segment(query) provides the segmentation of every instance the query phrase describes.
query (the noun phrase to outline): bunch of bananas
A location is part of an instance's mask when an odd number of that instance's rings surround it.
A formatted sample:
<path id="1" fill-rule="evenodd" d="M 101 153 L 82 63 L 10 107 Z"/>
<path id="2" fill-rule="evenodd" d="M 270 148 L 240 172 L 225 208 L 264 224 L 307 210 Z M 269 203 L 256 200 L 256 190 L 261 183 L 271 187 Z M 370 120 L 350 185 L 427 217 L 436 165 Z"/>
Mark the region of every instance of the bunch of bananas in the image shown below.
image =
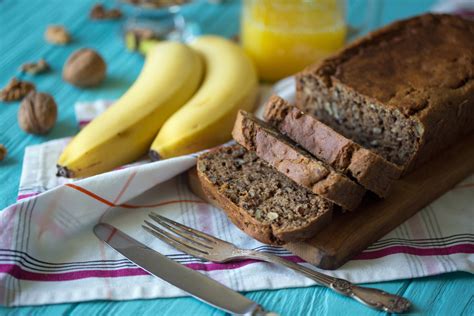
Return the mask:
<path id="1" fill-rule="evenodd" d="M 58 161 L 58 175 L 68 177 L 83 177 L 95 175 L 134 161 L 149 152 L 152 159 L 164 159 L 194 152 L 221 144 L 230 139 L 232 126 L 239 109 L 251 111 L 256 101 L 258 86 L 258 77 L 253 64 L 238 45 L 224 38 L 213 36 L 201 36 L 188 45 L 175 42 L 160 42 L 147 49 L 145 64 L 137 80 L 120 99 L 78 133 L 67 146 Z"/>

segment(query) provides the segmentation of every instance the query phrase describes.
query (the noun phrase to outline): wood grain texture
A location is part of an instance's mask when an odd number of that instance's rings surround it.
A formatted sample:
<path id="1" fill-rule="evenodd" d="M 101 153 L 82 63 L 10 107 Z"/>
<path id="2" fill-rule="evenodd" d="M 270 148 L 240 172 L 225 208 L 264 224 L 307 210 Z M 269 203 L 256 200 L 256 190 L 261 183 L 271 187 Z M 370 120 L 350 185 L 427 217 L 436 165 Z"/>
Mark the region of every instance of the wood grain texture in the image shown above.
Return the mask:
<path id="1" fill-rule="evenodd" d="M 374 196 L 367 196 L 357 210 L 345 213 L 334 212 L 332 222 L 309 240 L 285 244 L 284 247 L 305 260 L 320 268 L 329 270 L 336 269 L 361 252 L 373 243 L 397 227 L 424 207 L 450 189 L 456 184 L 474 172 L 474 135 L 470 135 L 457 144 L 437 157 L 401 179 L 394 184 L 391 195 L 385 199 L 379 199 Z M 191 168 L 188 172 L 188 184 L 191 190 L 196 195 L 219 209 L 219 205 L 207 197 L 202 188 L 197 175 L 196 168 Z"/>
<path id="2" fill-rule="evenodd" d="M 286 248 L 307 261 L 323 269 L 336 269 L 345 263 L 351 258 L 385 235 L 468 176 L 474 172 L 474 135 L 470 135 L 448 150 L 411 173 L 405 176 L 394 184 L 392 194 L 384 200 L 367 197 L 356 211 L 342 214 L 336 212 L 331 223 L 314 237 L 304 242 L 285 244 Z"/>

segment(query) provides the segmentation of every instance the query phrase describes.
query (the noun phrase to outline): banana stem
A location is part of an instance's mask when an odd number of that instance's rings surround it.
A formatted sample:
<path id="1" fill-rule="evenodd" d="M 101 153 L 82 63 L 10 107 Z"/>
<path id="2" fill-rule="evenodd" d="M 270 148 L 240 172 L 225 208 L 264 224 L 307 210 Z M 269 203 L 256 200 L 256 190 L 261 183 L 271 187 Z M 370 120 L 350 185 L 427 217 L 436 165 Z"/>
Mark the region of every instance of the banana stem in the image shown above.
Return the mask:
<path id="1" fill-rule="evenodd" d="M 131 33 L 129 33 L 125 35 L 125 46 L 126 46 L 128 50 L 135 52 L 136 51 L 144 55 L 148 55 L 147 54 L 159 41 L 155 39 L 151 39 L 141 40 L 136 37 Z"/>

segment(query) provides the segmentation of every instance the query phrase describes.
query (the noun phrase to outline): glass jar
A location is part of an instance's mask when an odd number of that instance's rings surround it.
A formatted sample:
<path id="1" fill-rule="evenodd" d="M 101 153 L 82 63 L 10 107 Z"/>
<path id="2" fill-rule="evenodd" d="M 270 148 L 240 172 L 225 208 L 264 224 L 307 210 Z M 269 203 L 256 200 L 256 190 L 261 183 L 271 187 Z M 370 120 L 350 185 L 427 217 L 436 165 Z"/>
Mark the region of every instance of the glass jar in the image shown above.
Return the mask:
<path id="1" fill-rule="evenodd" d="M 325 57 L 339 49 L 344 45 L 347 31 L 345 20 L 344 0 L 295 0 L 291 1 L 285 0 L 244 0 L 241 24 L 241 39 L 243 47 L 255 62 L 261 79 L 269 81 L 274 81 L 295 73 L 301 70 L 306 66 L 320 59 Z"/>
<path id="2" fill-rule="evenodd" d="M 274 81 L 293 74 L 301 70 L 307 66 L 332 54 L 344 46 L 348 33 L 348 27 L 346 21 L 346 3 L 342 0 L 244 0 L 241 21 L 241 42 L 244 48 L 254 61 L 259 72 L 260 78 L 266 81 Z M 358 16 L 364 16 L 366 8 L 357 7 Z M 356 1 L 349 6 L 358 5 L 362 1 Z"/>

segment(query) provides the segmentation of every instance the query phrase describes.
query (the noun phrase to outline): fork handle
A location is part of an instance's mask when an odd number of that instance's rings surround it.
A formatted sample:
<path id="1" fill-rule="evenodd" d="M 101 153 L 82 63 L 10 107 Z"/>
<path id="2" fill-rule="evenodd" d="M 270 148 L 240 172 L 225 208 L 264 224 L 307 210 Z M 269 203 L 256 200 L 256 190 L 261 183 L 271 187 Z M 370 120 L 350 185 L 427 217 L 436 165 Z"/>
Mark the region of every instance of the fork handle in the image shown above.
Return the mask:
<path id="1" fill-rule="evenodd" d="M 368 306 L 376 309 L 392 313 L 401 313 L 408 310 L 412 304 L 409 301 L 401 296 L 391 294 L 381 290 L 356 285 L 346 280 L 330 276 L 295 263 L 272 254 L 254 251 L 251 251 L 250 256 L 255 259 L 282 265 L 294 270 L 310 278 L 318 283 Z"/>

